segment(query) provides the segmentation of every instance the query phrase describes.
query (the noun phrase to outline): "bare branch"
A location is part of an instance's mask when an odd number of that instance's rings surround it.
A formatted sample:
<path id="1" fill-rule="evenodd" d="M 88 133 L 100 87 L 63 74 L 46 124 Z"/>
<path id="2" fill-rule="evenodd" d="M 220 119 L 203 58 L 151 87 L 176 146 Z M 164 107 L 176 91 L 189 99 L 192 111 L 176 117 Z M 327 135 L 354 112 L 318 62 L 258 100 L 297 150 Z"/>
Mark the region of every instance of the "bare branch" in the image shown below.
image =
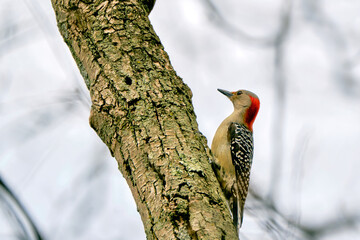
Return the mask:
<path id="1" fill-rule="evenodd" d="M 233 24 L 226 20 L 226 19 L 223 15 L 218 9 L 215 4 L 212 0 L 202 0 L 203 4 L 207 11 L 209 20 L 218 27 L 219 30 L 221 30 L 230 37 L 237 41 L 245 42 L 245 43 L 262 47 L 270 47 L 274 45 L 274 36 L 262 37 L 255 37 L 250 35 L 244 31 L 235 27 Z"/>
<path id="2" fill-rule="evenodd" d="M 30 240 L 34 239 L 38 240 L 42 240 L 43 238 L 35 223 L 32 219 L 30 215 L 19 199 L 13 192 L 0 176 L 0 199 L 4 204 L 9 212 L 14 217 L 23 237 Z"/>
<path id="3" fill-rule="evenodd" d="M 359 82 L 355 80 L 352 71 L 352 67 L 354 64 L 354 59 L 356 62 L 356 57 L 352 59 L 350 55 L 349 57 L 347 54 L 348 45 L 343 33 L 333 22 L 321 9 L 322 1 L 302 0 L 302 4 L 305 17 L 305 19 L 313 25 L 316 31 L 314 32 L 317 34 L 323 39 L 324 44 L 328 49 L 327 53 L 329 53 L 331 57 L 333 75 L 336 82 L 347 95 L 349 93 L 359 95 L 360 93 L 360 86 Z"/>
<path id="4" fill-rule="evenodd" d="M 251 206 L 246 208 L 252 216 L 262 216 L 267 218 L 257 218 L 259 225 L 268 230 L 272 234 L 274 239 L 290 239 L 287 237 L 291 236 L 296 239 L 317 239 L 331 233 L 336 233 L 348 229 L 355 228 L 360 222 L 360 213 L 348 214 L 333 218 L 323 222 L 319 225 L 315 226 L 313 225 L 309 226 L 300 224 L 297 219 L 292 218 L 283 213 L 274 203 L 263 197 L 252 189 L 251 188 L 250 195 L 251 201 Z"/>

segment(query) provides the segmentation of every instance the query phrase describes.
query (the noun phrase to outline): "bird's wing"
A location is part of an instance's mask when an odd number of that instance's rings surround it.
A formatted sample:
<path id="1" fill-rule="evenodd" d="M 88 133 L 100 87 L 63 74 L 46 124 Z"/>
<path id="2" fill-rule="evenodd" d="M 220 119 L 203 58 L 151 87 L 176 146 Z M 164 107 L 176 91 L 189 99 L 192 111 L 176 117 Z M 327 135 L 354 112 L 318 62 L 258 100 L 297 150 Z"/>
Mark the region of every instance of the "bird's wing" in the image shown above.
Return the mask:
<path id="1" fill-rule="evenodd" d="M 250 172 L 252 162 L 253 152 L 253 139 L 252 132 L 242 124 L 234 123 L 234 122 L 230 124 L 229 129 L 231 153 L 233 164 L 235 167 L 237 182 L 236 186 L 237 188 L 236 192 L 238 200 L 238 213 L 239 211 L 238 219 L 240 219 L 240 225 L 241 227 L 243 216 L 243 212 L 245 200 L 248 192 Z"/>

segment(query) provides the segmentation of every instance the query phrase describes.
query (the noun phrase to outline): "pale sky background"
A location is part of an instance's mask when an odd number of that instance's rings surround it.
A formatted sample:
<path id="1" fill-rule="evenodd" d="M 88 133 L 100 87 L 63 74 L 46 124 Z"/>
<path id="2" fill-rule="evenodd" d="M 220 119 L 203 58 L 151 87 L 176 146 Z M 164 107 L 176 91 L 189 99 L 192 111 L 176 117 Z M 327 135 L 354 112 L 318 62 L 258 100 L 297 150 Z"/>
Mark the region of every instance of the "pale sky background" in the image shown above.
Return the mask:
<path id="1" fill-rule="evenodd" d="M 248 198 L 241 239 L 290 239 L 349 240 L 360 239 L 360 36 L 360 2 L 356 0 L 299 0 L 289 1 L 267 0 L 158 0 L 150 16 L 154 28 L 169 55 L 175 70 L 193 92 L 193 102 L 200 130 L 207 138 L 209 146 L 218 124 L 233 111 L 230 101 L 215 89 L 220 88 L 228 90 L 248 89 L 260 96 L 261 108 L 254 125 L 255 151 L 251 176 L 251 188 L 265 199 L 273 203 L 280 215 L 273 215 L 253 198 Z M 88 124 L 90 103 L 88 92 L 68 49 L 58 32 L 50 0 L 0 0 L 0 175 L 13 190 L 34 219 L 42 234 L 48 239 L 130 240 L 145 239 L 142 223 L 129 189 L 105 146 Z M 16 239 L 17 225 L 7 211 L 0 191 L 0 239 Z M 312 238 L 290 225 L 284 219 L 293 221 L 304 229 L 335 225 Z M 282 227 L 281 233 L 273 233 L 272 219 L 279 222 Z M 279 37 L 276 45 L 272 44 L 275 35 Z M 345 220 L 351 220 L 353 224 L 344 224 Z M 284 25 L 284 20 L 289 19 L 289 25 Z"/>

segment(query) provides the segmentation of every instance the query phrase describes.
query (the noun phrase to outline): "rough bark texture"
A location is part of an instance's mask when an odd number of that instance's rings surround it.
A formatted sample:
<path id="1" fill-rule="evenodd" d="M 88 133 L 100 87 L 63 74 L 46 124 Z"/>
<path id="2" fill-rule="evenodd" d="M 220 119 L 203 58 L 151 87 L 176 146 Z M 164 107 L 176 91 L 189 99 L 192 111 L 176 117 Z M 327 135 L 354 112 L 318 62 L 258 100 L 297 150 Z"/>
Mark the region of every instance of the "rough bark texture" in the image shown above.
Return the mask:
<path id="1" fill-rule="evenodd" d="M 176 74 L 170 63 L 169 59 L 151 25 L 147 16 L 150 8 L 147 0 L 115 0 L 109 1 L 81 0 L 52 0 L 61 34 L 69 47 L 90 91 L 92 102 L 90 123 L 102 140 L 106 143 L 119 165 L 119 169 L 129 184 L 143 222 L 148 239 L 238 239 L 221 190 L 209 163 L 210 156 L 205 137 L 199 132 L 191 101 L 192 94 L 190 90 Z"/>

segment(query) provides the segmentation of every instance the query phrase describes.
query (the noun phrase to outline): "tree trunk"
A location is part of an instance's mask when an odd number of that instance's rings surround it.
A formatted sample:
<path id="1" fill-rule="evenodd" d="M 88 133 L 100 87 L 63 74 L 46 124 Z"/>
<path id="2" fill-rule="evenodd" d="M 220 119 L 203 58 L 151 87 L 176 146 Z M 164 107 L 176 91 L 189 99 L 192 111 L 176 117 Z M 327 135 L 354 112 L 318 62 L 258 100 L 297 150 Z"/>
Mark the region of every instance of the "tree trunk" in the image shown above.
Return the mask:
<path id="1" fill-rule="evenodd" d="M 149 22 L 148 13 L 152 7 L 152 0 L 52 0 L 57 19 L 59 29 L 75 60 L 90 92 L 92 103 L 90 118 L 90 124 L 108 147 L 118 163 L 121 172 L 127 181 L 135 200 L 145 228 L 147 239 L 238 239 L 223 195 L 209 163 L 211 158 L 205 137 L 199 132 L 191 100 L 192 95 L 191 91 L 176 74 L 162 45 Z"/>

